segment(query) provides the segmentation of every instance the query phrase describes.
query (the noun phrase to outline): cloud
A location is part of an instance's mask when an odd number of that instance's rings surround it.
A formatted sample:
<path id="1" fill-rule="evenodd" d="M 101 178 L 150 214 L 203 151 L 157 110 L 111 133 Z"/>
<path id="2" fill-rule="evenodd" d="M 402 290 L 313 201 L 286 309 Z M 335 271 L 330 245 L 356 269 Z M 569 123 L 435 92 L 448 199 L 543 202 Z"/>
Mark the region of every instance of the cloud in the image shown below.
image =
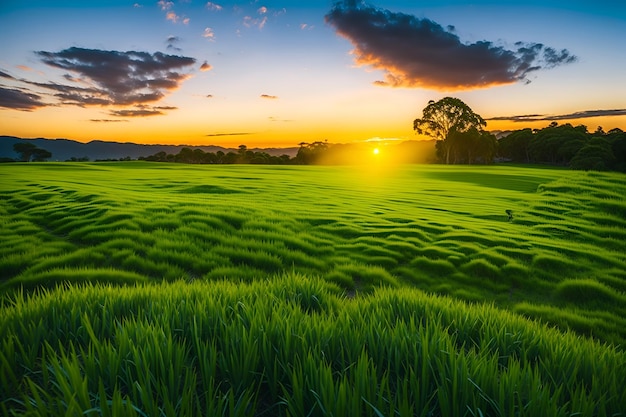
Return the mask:
<path id="1" fill-rule="evenodd" d="M 216 40 L 215 39 L 215 35 L 213 29 L 209 27 L 206 27 L 204 31 L 202 36 L 212 41 Z"/>
<path id="2" fill-rule="evenodd" d="M 121 110 L 114 110 L 110 111 L 110 115 L 120 117 L 146 117 L 159 115 L 163 115 L 164 113 L 158 109 L 125 109 Z"/>
<path id="3" fill-rule="evenodd" d="M 111 123 L 128 122 L 128 120 L 118 119 L 90 119 L 89 121 L 97 123 Z"/>
<path id="4" fill-rule="evenodd" d="M 57 92 L 57 96 L 67 104 L 82 105 L 116 105 L 121 106 L 147 103 L 159 101 L 165 96 L 165 92 L 176 90 L 189 75 L 179 71 L 191 66 L 197 61 L 193 58 L 166 54 L 159 52 L 151 54 L 146 52 L 130 51 L 124 52 L 72 47 L 58 52 L 35 52 L 46 65 L 69 71 L 91 86 L 86 88 L 52 83 L 31 83 Z"/>
<path id="5" fill-rule="evenodd" d="M 257 13 L 262 15 L 267 13 L 268 11 L 267 7 L 263 6 L 258 9 L 257 8 Z"/>
<path id="6" fill-rule="evenodd" d="M 262 94 L 260 97 L 260 98 L 274 100 L 278 99 L 279 97 L 274 95 Z"/>
<path id="7" fill-rule="evenodd" d="M 16 78 L 7 73 L 1 70 L 0 71 L 0 76 L 1 78 L 5 78 L 13 80 Z"/>
<path id="8" fill-rule="evenodd" d="M 265 26 L 267 22 L 267 16 L 265 16 L 261 18 L 254 18 L 250 16 L 245 16 L 243 19 L 243 25 L 249 28 L 252 27 L 257 27 L 262 30 Z"/>
<path id="9" fill-rule="evenodd" d="M 170 1 L 161 0 L 157 3 L 158 5 L 162 11 L 166 11 L 169 10 L 173 7 L 174 3 Z"/>
<path id="10" fill-rule="evenodd" d="M 292 122 L 295 120 L 289 119 L 281 119 L 271 116 L 268 119 L 272 122 L 278 122 L 287 123 Z"/>
<path id="11" fill-rule="evenodd" d="M 559 51 L 539 43 L 516 42 L 512 50 L 485 40 L 473 43 L 463 43 L 454 32 L 454 27 L 444 28 L 434 21 L 371 6 L 355 0 L 338 1 L 325 17 L 326 22 L 333 27 L 339 35 L 349 40 L 354 47 L 353 53 L 357 64 L 366 65 L 385 72 L 385 80 L 375 84 L 397 87 L 420 87 L 441 90 L 455 90 L 472 89 L 518 82 L 528 82 L 528 76 L 536 71 L 574 62 L 578 59 L 565 49 Z"/>
<path id="12" fill-rule="evenodd" d="M 251 135 L 255 133 L 249 132 L 235 132 L 233 133 L 218 133 L 208 134 L 205 136 L 209 137 L 213 137 L 232 136 L 236 136 Z"/>
<path id="13" fill-rule="evenodd" d="M 204 61 L 200 67 L 200 71 L 209 71 L 213 68 L 206 60 L 205 63 Z"/>
<path id="14" fill-rule="evenodd" d="M 626 116 L 626 109 L 610 109 L 606 110 L 588 110 L 566 114 L 558 115 L 543 115 L 537 114 L 509 116 L 502 116 L 490 118 L 485 120 L 496 120 L 503 121 L 524 122 L 547 121 L 576 120 L 577 119 L 598 117 L 617 116 Z"/>
<path id="15" fill-rule="evenodd" d="M 206 2 L 206 8 L 212 11 L 220 11 L 224 8 L 220 5 L 212 2 L 208 2 L 207 4 Z"/>
<path id="16" fill-rule="evenodd" d="M 206 98 L 212 98 L 215 97 L 211 94 L 208 94 L 207 93 Z"/>
<path id="17" fill-rule="evenodd" d="M 25 111 L 30 111 L 41 107 L 45 107 L 47 104 L 42 101 L 39 95 L 17 89 L 11 89 L 0 86 L 0 107 Z"/>
<path id="18" fill-rule="evenodd" d="M 182 51 L 182 49 L 176 45 L 179 44 L 181 40 L 179 37 L 175 36 L 169 36 L 166 41 L 168 50 L 172 50 L 178 52 Z"/>

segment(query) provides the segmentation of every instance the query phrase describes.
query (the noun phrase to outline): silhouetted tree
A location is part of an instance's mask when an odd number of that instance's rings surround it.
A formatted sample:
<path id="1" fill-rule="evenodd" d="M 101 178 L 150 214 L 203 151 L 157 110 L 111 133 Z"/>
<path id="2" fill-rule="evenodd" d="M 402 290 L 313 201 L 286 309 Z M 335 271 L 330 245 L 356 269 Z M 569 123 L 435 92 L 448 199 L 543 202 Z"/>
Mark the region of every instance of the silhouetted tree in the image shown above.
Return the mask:
<path id="1" fill-rule="evenodd" d="M 473 112 L 471 108 L 460 99 L 451 97 L 446 97 L 436 102 L 431 100 L 423 110 L 423 117 L 414 120 L 413 125 L 414 130 L 418 133 L 428 135 L 437 140 L 437 148 L 438 154 L 445 163 L 449 164 L 455 153 L 459 151 L 460 141 L 465 135 L 457 135 L 462 134 L 474 129 L 478 132 L 482 132 L 486 124 L 485 120 L 479 115 Z M 464 139 L 468 139 L 472 135 L 467 135 Z"/>
<path id="2" fill-rule="evenodd" d="M 39 148 L 35 145 L 31 143 L 27 142 L 14 143 L 13 147 L 14 151 L 19 154 L 21 161 L 26 162 L 30 162 L 32 158 L 32 160 L 38 162 L 44 161 L 52 156 L 50 152 L 44 149 Z"/>

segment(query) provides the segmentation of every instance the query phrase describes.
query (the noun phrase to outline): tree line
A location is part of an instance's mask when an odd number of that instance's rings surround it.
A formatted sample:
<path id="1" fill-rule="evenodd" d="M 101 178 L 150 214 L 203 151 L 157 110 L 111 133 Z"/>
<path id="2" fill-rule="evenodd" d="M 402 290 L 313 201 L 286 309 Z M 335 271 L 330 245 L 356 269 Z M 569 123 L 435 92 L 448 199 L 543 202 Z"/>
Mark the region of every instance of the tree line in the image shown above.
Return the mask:
<path id="1" fill-rule="evenodd" d="M 514 131 L 498 139 L 485 129 L 487 122 L 459 98 L 446 97 L 436 102 L 431 100 L 423 110 L 423 116 L 414 120 L 413 129 L 419 134 L 427 135 L 434 140 L 434 150 L 431 142 L 420 142 L 406 143 L 387 148 L 397 157 L 389 159 L 400 163 L 421 163 L 436 162 L 448 164 L 491 164 L 495 162 L 509 162 L 531 164 L 547 164 L 565 166 L 578 170 L 615 171 L 626 172 L 626 133 L 617 127 L 606 132 L 600 127 L 591 134 L 584 125 L 573 126 L 569 123 L 561 125 L 555 122 L 542 129 L 523 129 Z M 265 164 L 278 165 L 345 164 L 372 163 L 371 154 L 364 152 L 365 145 L 349 144 L 330 144 L 326 141 L 316 141 L 311 143 L 301 142 L 297 153 L 293 158 L 288 155 L 275 156 L 263 151 L 253 151 L 241 144 L 237 150 L 211 152 L 185 147 L 176 154 L 161 152 L 138 159 L 147 161 L 198 164 Z M 16 143 L 13 148 L 23 162 L 44 161 L 52 157 L 51 153 L 30 143 Z M 73 158 L 67 161 L 85 161 L 89 158 Z"/>
<path id="2" fill-rule="evenodd" d="M 544 129 L 523 129 L 515 131 L 499 139 L 484 130 L 486 121 L 458 98 L 447 97 L 436 102 L 431 100 L 423 111 L 423 117 L 414 120 L 413 129 L 420 134 L 424 134 L 436 139 L 437 158 L 440 163 L 453 164 L 492 163 L 496 160 L 520 163 L 534 163 L 567 166 L 573 169 L 602 171 L 607 170 L 626 172 L 626 133 L 617 128 L 606 132 L 600 127 L 591 134 L 584 125 L 574 126 L 568 123 L 563 125 L 553 122 Z"/>

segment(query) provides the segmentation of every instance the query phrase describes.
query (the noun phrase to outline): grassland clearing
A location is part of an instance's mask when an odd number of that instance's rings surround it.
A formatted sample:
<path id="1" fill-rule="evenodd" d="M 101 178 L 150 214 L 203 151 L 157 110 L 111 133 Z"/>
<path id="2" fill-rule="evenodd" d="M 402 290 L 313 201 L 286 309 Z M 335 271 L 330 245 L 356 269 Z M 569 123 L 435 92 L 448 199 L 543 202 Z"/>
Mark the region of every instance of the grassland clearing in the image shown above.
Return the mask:
<path id="1" fill-rule="evenodd" d="M 44 407 L 116 407 L 150 415 L 186 415 L 224 408 L 226 415 L 257 415 L 267 407 L 287 416 L 314 409 L 318 416 L 358 408 L 362 415 L 465 414 L 527 415 L 552 414 L 611 415 L 625 400 L 624 388 L 614 380 L 624 373 L 624 343 L 626 339 L 626 183 L 624 175 L 509 166 L 476 166 L 320 167 L 197 166 L 138 163 L 31 164 L 0 165 L 0 265 L 2 300 L 2 361 L 4 410 L 15 407 L 41 414 Z M 103 366 L 90 362 L 92 355 L 111 359 L 125 382 L 106 381 Z M 141 380 L 141 371 L 119 361 L 130 356 L 144 359 L 154 380 Z M 210 319 L 215 332 L 191 327 Z M 358 385 L 363 379 L 376 381 L 375 388 Z M 183 377 L 176 381 L 166 380 L 171 371 Z M 149 395 L 132 384 L 151 387 Z M 72 397 L 68 387 L 85 391 Z M 191 400 L 185 407 L 173 398 Z M 155 343 L 166 351 L 149 351 Z M 50 382 L 56 391 L 43 392 Z M 124 339 L 136 341 L 134 349 Z"/>

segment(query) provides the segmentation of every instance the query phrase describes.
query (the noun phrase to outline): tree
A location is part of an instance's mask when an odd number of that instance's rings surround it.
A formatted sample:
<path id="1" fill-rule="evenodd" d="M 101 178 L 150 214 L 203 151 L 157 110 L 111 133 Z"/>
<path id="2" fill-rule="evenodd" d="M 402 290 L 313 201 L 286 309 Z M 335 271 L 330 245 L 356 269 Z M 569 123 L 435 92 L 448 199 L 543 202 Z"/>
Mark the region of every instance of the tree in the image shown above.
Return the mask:
<path id="1" fill-rule="evenodd" d="M 32 155 L 34 163 L 35 162 L 42 162 L 48 159 L 52 156 L 51 152 L 48 151 L 44 149 L 38 148 L 36 148 L 33 153 Z"/>
<path id="2" fill-rule="evenodd" d="M 601 137 L 594 137 L 581 148 L 571 160 L 570 165 L 571 169 L 585 170 L 606 171 L 615 163 L 615 157 L 612 151 L 611 144 L 605 139 Z"/>
<path id="3" fill-rule="evenodd" d="M 533 131 L 529 128 L 515 131 L 502 138 L 498 141 L 498 152 L 500 157 L 507 158 L 515 162 L 523 162 L 530 163 L 529 145 L 533 137 Z"/>
<path id="4" fill-rule="evenodd" d="M 14 143 L 13 147 L 14 151 L 20 155 L 21 161 L 26 162 L 30 162 L 32 158 L 35 161 L 43 161 L 51 157 L 52 155 L 49 151 L 39 148 L 32 143 L 25 142 Z"/>
<path id="5" fill-rule="evenodd" d="M 413 127 L 418 134 L 423 134 L 431 136 L 438 141 L 437 146 L 438 152 L 448 165 L 450 162 L 450 157 L 456 152 L 459 142 L 457 133 L 464 133 L 474 129 L 481 134 L 487 122 L 479 115 L 473 112 L 470 107 L 458 98 L 446 97 L 436 102 L 431 100 L 423 110 L 423 117 L 414 120 Z M 450 140 L 453 134 L 455 138 Z"/>

